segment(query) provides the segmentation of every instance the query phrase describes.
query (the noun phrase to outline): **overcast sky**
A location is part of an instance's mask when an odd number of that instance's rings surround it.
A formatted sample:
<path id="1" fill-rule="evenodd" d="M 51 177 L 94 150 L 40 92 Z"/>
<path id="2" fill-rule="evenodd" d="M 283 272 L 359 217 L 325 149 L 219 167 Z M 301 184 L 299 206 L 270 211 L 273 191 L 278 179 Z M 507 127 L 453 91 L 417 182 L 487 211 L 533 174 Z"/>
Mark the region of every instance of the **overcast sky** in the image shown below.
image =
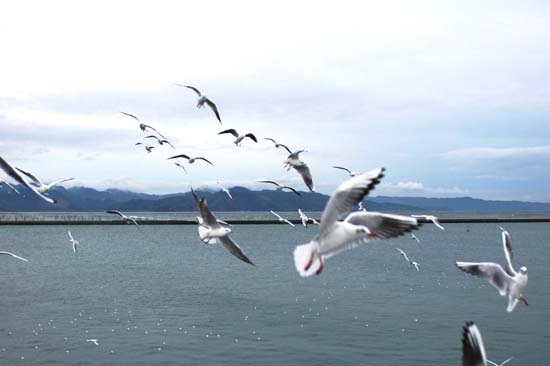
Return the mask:
<path id="1" fill-rule="evenodd" d="M 488 199 L 512 199 L 550 202 L 550 3 L 545 1 L 433 1 L 287 1 L 126 2 L 122 1 L 29 1 L 3 2 L 0 6 L 0 156 L 47 181 L 73 175 L 77 179 L 66 186 L 83 185 L 102 189 L 112 187 L 154 193 L 187 191 L 190 185 L 242 185 L 258 189 L 258 178 L 275 179 L 303 190 L 307 189 L 296 172 L 283 170 L 284 152 L 263 139 L 256 144 L 249 140 L 235 148 L 232 135 L 217 135 L 224 127 L 253 133 L 260 138 L 272 137 L 294 149 L 307 148 L 301 157 L 310 166 L 318 192 L 329 193 L 347 176 L 331 165 L 342 165 L 359 172 L 384 165 L 388 174 L 373 194 L 440 197 L 470 196 Z M 136 122 L 119 111 L 133 113 L 162 132 L 176 145 L 176 152 L 207 157 L 216 167 L 197 162 L 188 166 L 189 176 L 165 159 L 175 151 L 159 146 L 150 154 L 134 144 L 144 138 Z M 219 106 L 223 128 L 208 108 L 196 109 L 196 94 L 173 83 L 194 84 Z"/>

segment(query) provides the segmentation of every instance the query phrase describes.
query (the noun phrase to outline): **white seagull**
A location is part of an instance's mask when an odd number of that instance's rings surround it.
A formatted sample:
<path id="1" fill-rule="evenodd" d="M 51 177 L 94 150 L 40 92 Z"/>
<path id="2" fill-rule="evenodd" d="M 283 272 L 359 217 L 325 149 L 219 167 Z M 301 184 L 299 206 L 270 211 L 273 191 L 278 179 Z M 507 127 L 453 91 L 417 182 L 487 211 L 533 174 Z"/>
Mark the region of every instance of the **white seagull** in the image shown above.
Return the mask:
<path id="1" fill-rule="evenodd" d="M 474 262 L 456 262 L 457 267 L 465 272 L 482 278 L 486 280 L 496 288 L 501 296 L 508 296 L 507 312 L 512 312 L 520 300 L 527 306 L 528 304 L 527 300 L 523 297 L 522 293 L 528 283 L 527 267 L 521 267 L 519 272 L 515 271 L 512 265 L 512 257 L 513 257 L 509 234 L 506 230 L 502 230 L 502 236 L 503 246 L 507 263 L 504 270 L 500 264 L 489 262 L 476 263 Z"/>
<path id="2" fill-rule="evenodd" d="M 415 229 L 419 226 L 417 220 L 408 216 L 394 215 L 375 212 L 356 212 L 348 214 L 380 181 L 383 176 L 384 168 L 379 168 L 356 176 L 343 183 L 338 187 L 329 200 L 323 212 L 318 233 L 309 243 L 297 246 L 294 252 L 294 259 L 296 268 L 300 275 L 304 277 L 321 273 L 324 267 L 324 260 L 344 250 L 375 239 L 388 239 L 398 236 Z M 342 221 L 338 220 L 346 215 L 348 216 Z"/>
<path id="3" fill-rule="evenodd" d="M 344 167 L 338 166 L 333 166 L 333 168 L 334 168 L 346 171 L 349 175 L 351 177 L 355 177 L 353 176 L 358 175 L 356 173 Z"/>
<path id="4" fill-rule="evenodd" d="M 315 191 L 312 176 L 309 168 L 306 163 L 299 159 L 299 154 L 308 150 L 301 149 L 297 151 L 290 154 L 284 162 L 284 166 L 287 170 L 287 171 L 293 168 L 301 175 L 304 182 L 310 191 Z"/>
<path id="5" fill-rule="evenodd" d="M 293 192 L 299 196 L 301 196 L 301 195 L 298 191 L 293 188 L 289 186 L 283 185 L 275 181 L 269 180 L 261 180 L 258 182 L 262 183 L 266 183 L 275 185 L 277 191 L 283 191 L 284 189 L 288 189 L 288 190 Z"/>
<path id="6" fill-rule="evenodd" d="M 410 235 L 411 233 L 411 239 L 414 240 L 420 245 L 420 241 L 418 237 L 413 233 L 411 231 Z"/>
<path id="7" fill-rule="evenodd" d="M 243 139 L 247 137 L 257 143 L 257 139 L 254 134 L 250 133 L 244 134 L 245 135 L 241 135 L 234 129 L 228 129 L 218 133 L 218 135 L 230 133 L 228 134 L 232 134 L 237 139 L 232 142 L 237 146 L 241 146 L 240 145 Z"/>
<path id="8" fill-rule="evenodd" d="M 94 345 L 99 346 L 98 339 L 86 339 L 86 342 L 90 342 L 96 344 Z"/>
<path id="9" fill-rule="evenodd" d="M 17 170 L 25 175 L 33 181 L 29 184 L 35 184 L 33 185 L 37 186 L 37 191 L 43 194 L 45 194 L 55 185 L 68 181 L 74 180 L 74 178 L 66 178 L 57 180 L 48 184 L 45 184 L 40 181 L 36 176 L 30 173 L 18 168 L 16 168 Z"/>
<path id="10" fill-rule="evenodd" d="M 15 254 L 10 252 L 4 251 L 0 251 L 0 255 L 8 255 L 14 258 L 18 259 L 22 261 L 28 262 L 28 259 L 26 259 Z"/>
<path id="11" fill-rule="evenodd" d="M 183 158 L 187 159 L 189 164 L 193 164 L 196 160 L 202 160 L 213 166 L 215 165 L 204 157 L 191 157 L 187 155 L 183 154 L 180 154 L 178 155 L 167 158 L 167 160 L 181 158 Z"/>
<path id="12" fill-rule="evenodd" d="M 197 108 L 201 109 L 205 103 L 211 108 L 221 125 L 222 123 L 216 105 L 209 99 L 204 95 L 196 88 L 195 87 L 181 84 L 176 84 L 174 85 L 181 86 L 188 88 L 192 90 L 198 95 Z"/>
<path id="13" fill-rule="evenodd" d="M 77 251 L 77 245 L 79 245 L 78 241 L 74 239 L 70 231 L 68 231 L 69 239 L 70 237 L 69 241 L 72 245 L 73 252 L 76 253 Z"/>
<path id="14" fill-rule="evenodd" d="M 4 186 L 4 185 L 18 194 L 20 194 L 20 192 L 11 184 L 5 181 L 0 179 L 0 186 Z"/>
<path id="15" fill-rule="evenodd" d="M 183 170 L 187 175 L 187 171 L 185 167 L 179 162 L 175 162 L 174 164 L 182 169 L 183 169 Z"/>
<path id="16" fill-rule="evenodd" d="M 21 176 L 17 170 L 1 157 L 0 158 L 0 168 L 13 179 L 15 180 L 29 189 L 35 194 L 44 200 L 50 203 L 56 203 L 56 201 L 40 192 L 37 188 L 30 184 Z"/>
<path id="17" fill-rule="evenodd" d="M 197 205 L 200 211 L 201 217 L 197 217 L 199 239 L 206 244 L 214 244 L 218 242 L 226 248 L 232 255 L 249 264 L 254 265 L 254 263 L 250 260 L 242 249 L 231 239 L 229 235 L 232 231 L 230 228 L 222 226 L 207 206 L 205 198 L 199 198 L 196 192 L 192 188 L 191 191 Z"/>
<path id="18" fill-rule="evenodd" d="M 153 127 L 149 125 L 142 123 L 139 118 L 132 114 L 124 112 L 119 112 L 121 113 L 132 118 L 133 118 L 141 124 L 139 126 L 142 132 L 144 132 L 148 130 L 148 129 L 153 131 L 163 138 L 164 139 L 166 139 L 166 137 Z"/>
<path id="19" fill-rule="evenodd" d="M 293 227 L 295 227 L 295 225 L 291 222 L 289 220 L 285 219 L 278 214 L 272 210 L 270 210 L 271 213 L 277 217 L 279 221 L 284 222 L 288 224 Z"/>
<path id="20" fill-rule="evenodd" d="M 128 224 L 133 224 L 139 228 L 139 226 L 136 220 L 136 217 L 132 216 L 128 216 L 117 210 L 109 210 L 105 213 L 115 214 L 121 217 L 123 223 Z"/>
<path id="21" fill-rule="evenodd" d="M 442 230 L 446 230 L 445 229 L 439 222 L 437 217 L 432 215 L 411 215 L 411 216 L 416 218 L 420 218 L 432 221 L 436 226 Z"/>
<path id="22" fill-rule="evenodd" d="M 396 248 L 401 254 L 404 257 L 408 264 L 414 266 L 417 271 L 421 270 L 420 269 L 419 267 L 420 265 L 418 262 L 410 260 L 405 252 L 399 248 Z"/>
<path id="23" fill-rule="evenodd" d="M 233 199 L 231 194 L 229 190 L 230 189 L 225 188 L 218 180 L 217 184 L 221 189 L 221 190 L 227 194 L 230 199 Z"/>
<path id="24" fill-rule="evenodd" d="M 462 366 L 486 366 L 490 364 L 496 366 L 502 366 L 514 358 L 512 357 L 509 358 L 500 364 L 500 365 L 487 359 L 485 348 L 481 334 L 477 326 L 472 322 L 467 322 L 463 328 L 462 345 Z"/>
<path id="25" fill-rule="evenodd" d="M 268 140 L 273 142 L 276 148 L 278 148 L 282 147 L 287 150 L 289 154 L 292 154 L 292 152 L 286 145 L 278 143 L 273 139 L 271 138 L 264 138 L 264 140 Z"/>
<path id="26" fill-rule="evenodd" d="M 307 224 L 309 220 L 309 218 L 305 214 L 299 207 L 298 212 L 303 226 L 307 228 Z"/>

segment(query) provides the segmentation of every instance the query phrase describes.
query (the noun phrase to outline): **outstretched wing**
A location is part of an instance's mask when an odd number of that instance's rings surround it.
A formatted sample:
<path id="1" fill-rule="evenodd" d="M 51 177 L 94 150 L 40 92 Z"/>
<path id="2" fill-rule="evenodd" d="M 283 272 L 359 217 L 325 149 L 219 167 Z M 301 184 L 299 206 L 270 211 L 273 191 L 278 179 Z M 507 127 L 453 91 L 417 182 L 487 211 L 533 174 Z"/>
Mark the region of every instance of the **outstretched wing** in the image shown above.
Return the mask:
<path id="1" fill-rule="evenodd" d="M 44 200 L 50 203 L 56 203 L 55 200 L 42 194 L 34 187 L 27 182 L 10 164 L 1 157 L 0 158 L 0 168 L 13 179 L 15 180 L 29 189 L 38 196 Z"/>
<path id="2" fill-rule="evenodd" d="M 202 160 L 208 163 L 213 166 L 215 165 L 207 159 L 203 157 L 196 157 L 195 160 Z"/>
<path id="3" fill-rule="evenodd" d="M 223 131 L 222 131 L 218 133 L 218 135 L 230 133 L 228 134 L 232 134 L 235 137 L 239 137 L 239 136 L 238 132 L 234 129 L 228 129 Z"/>
<path id="4" fill-rule="evenodd" d="M 304 182 L 310 191 L 314 192 L 314 185 L 311 173 L 309 167 L 305 164 L 301 165 L 295 166 L 292 167 L 301 175 Z"/>
<path id="5" fill-rule="evenodd" d="M 216 106 L 212 101 L 207 98 L 206 101 L 207 105 L 211 108 L 214 113 L 215 113 L 216 117 L 220 123 L 220 124 L 224 125 L 223 124 L 220 117 L 218 110 Z"/>
<path id="6" fill-rule="evenodd" d="M 125 115 L 129 116 L 133 118 L 139 122 L 141 122 L 139 118 L 132 114 L 124 112 L 119 112 Z"/>
<path id="7" fill-rule="evenodd" d="M 333 166 L 333 168 L 334 168 L 346 171 L 347 172 L 350 174 L 351 174 L 351 171 L 348 169 L 344 167 L 338 166 Z"/>
<path id="8" fill-rule="evenodd" d="M 462 349 L 463 353 L 462 358 L 462 366 L 487 366 L 487 360 L 486 356 L 485 349 L 482 338 L 478 328 L 473 322 L 467 322 L 463 328 L 462 345 Z"/>
<path id="9" fill-rule="evenodd" d="M 278 144 L 277 148 L 278 147 L 282 147 L 284 148 L 289 152 L 287 153 L 292 154 L 292 152 L 286 145 L 282 144 Z"/>
<path id="10" fill-rule="evenodd" d="M 180 158 L 184 158 L 188 160 L 190 159 L 190 157 L 184 154 L 181 154 L 177 155 L 167 158 L 167 160 Z"/>
<path id="11" fill-rule="evenodd" d="M 249 133 L 245 135 L 245 137 L 249 137 L 251 139 L 255 142 L 257 143 L 258 142 L 257 139 L 254 134 L 250 133 Z"/>
<path id="12" fill-rule="evenodd" d="M 121 217 L 122 218 L 127 217 L 119 211 L 117 210 L 109 210 L 107 211 L 106 212 L 106 213 L 115 214 Z"/>
<path id="13" fill-rule="evenodd" d="M 32 180 L 32 181 L 40 186 L 42 186 L 42 182 L 39 179 L 39 178 L 29 172 L 27 172 L 21 169 L 16 167 L 17 170 L 25 175 Z"/>
<path id="14" fill-rule="evenodd" d="M 221 244 L 232 254 L 241 260 L 252 265 L 255 265 L 248 257 L 245 253 L 228 235 L 225 236 L 217 238 Z"/>
<path id="15" fill-rule="evenodd" d="M 202 95 L 198 89 L 192 86 L 180 84 L 176 84 L 174 85 L 181 86 L 188 88 L 192 90 L 199 96 L 201 96 Z"/>
<path id="16" fill-rule="evenodd" d="M 346 217 L 345 222 L 360 226 L 364 226 L 368 228 L 370 232 L 369 236 L 378 239 L 387 239 L 399 236 L 411 231 L 418 229 L 420 225 L 415 218 L 407 216 L 381 213 L 377 212 L 354 212 Z"/>
<path id="17" fill-rule="evenodd" d="M 63 178 L 65 179 L 60 179 L 52 182 L 47 185 L 48 188 L 50 188 L 61 183 L 68 181 L 74 180 L 76 178 Z"/>
<path id="18" fill-rule="evenodd" d="M 504 250 L 507 263 L 504 269 L 510 276 L 514 276 L 516 275 L 516 271 L 514 269 L 512 265 L 513 254 L 511 244 L 510 242 L 511 238 L 510 234 L 505 230 L 501 227 L 499 228 L 502 230 L 502 234 L 503 248 Z"/>
<path id="19" fill-rule="evenodd" d="M 4 251 L 0 251 L 0 255 L 8 255 L 12 257 L 23 261 L 28 262 L 28 260 L 13 253 Z"/>
<path id="20" fill-rule="evenodd" d="M 505 296 L 513 281 L 513 280 L 503 269 L 499 264 L 488 262 L 479 263 L 467 262 L 456 262 L 457 267 L 461 270 L 467 273 L 484 279 L 494 286 L 498 291 L 501 296 Z"/>

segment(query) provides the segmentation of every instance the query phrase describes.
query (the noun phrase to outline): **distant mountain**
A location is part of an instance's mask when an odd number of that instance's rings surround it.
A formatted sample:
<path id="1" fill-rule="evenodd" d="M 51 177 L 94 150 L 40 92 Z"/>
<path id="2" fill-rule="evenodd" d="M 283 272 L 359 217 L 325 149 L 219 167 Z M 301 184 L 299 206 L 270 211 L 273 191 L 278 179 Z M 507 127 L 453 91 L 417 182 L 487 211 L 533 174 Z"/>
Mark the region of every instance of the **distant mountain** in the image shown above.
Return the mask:
<path id="1" fill-rule="evenodd" d="M 102 191 L 84 187 L 67 188 L 55 187 L 48 194 L 57 200 L 56 204 L 49 204 L 34 195 L 26 188 L 17 186 L 22 194 L 18 195 L 4 188 L 0 189 L 0 211 L 102 211 L 113 209 L 124 211 L 195 211 L 196 207 L 190 192 L 161 195 L 153 195 L 113 189 Z M 217 211 L 294 211 L 300 208 L 307 211 L 323 211 L 329 196 L 313 192 L 300 192 L 302 198 L 293 193 L 270 190 L 254 191 L 241 187 L 233 187 L 231 191 L 234 200 L 229 199 L 225 193 L 219 190 L 209 191 L 198 190 L 200 195 L 207 198 L 210 209 Z M 550 203 L 537 203 L 514 201 L 490 201 L 472 198 L 430 198 L 408 197 L 389 197 L 379 196 L 366 199 L 365 206 L 372 211 L 486 211 L 550 211 Z"/>

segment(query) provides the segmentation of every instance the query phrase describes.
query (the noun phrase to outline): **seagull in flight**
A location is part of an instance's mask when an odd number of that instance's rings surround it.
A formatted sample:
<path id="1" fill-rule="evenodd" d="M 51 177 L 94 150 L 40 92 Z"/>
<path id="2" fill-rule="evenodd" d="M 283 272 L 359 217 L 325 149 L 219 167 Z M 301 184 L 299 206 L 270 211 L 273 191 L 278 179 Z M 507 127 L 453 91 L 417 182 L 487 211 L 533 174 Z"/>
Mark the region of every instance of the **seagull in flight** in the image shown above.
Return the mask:
<path id="1" fill-rule="evenodd" d="M 284 189 L 288 189 L 288 190 L 293 192 L 296 194 L 301 197 L 301 194 L 293 188 L 289 186 L 283 185 L 280 184 L 280 183 L 270 180 L 261 180 L 258 182 L 263 183 L 273 184 L 274 185 L 277 191 L 283 191 Z"/>
<path id="2" fill-rule="evenodd" d="M 178 154 L 180 155 L 173 156 L 168 158 L 167 160 L 180 158 L 184 158 L 188 160 L 189 164 L 193 164 L 196 160 L 202 160 L 213 166 L 214 166 L 214 164 L 210 162 L 210 161 L 203 157 L 191 157 L 187 155 L 183 154 Z"/>
<path id="3" fill-rule="evenodd" d="M 513 357 L 509 358 L 500 364 L 500 365 L 487 359 L 485 348 L 481 334 L 477 326 L 472 322 L 467 322 L 463 328 L 462 345 L 462 366 L 486 366 L 491 365 L 498 366 L 502 366 L 514 358 Z"/>
<path id="4" fill-rule="evenodd" d="M 121 217 L 123 223 L 128 224 L 133 224 L 139 228 L 139 226 L 136 220 L 136 217 L 132 216 L 128 216 L 117 210 L 109 210 L 105 213 L 115 214 Z"/>
<path id="5" fill-rule="evenodd" d="M 501 233 L 506 262 L 504 270 L 500 264 L 489 262 L 455 262 L 459 269 L 467 273 L 483 278 L 496 288 L 501 296 L 508 296 L 507 312 L 512 312 L 520 300 L 528 307 L 528 301 L 523 297 L 522 293 L 528 283 L 528 278 L 527 267 L 521 267 L 519 272 L 515 271 L 512 265 L 513 254 L 510 242 L 511 237 L 507 230 L 502 229 Z"/>
<path id="6" fill-rule="evenodd" d="M 355 177 L 353 176 L 358 175 L 356 173 L 344 167 L 338 166 L 333 166 L 333 168 L 334 168 L 346 171 L 349 175 L 351 177 Z"/>
<path id="7" fill-rule="evenodd" d="M 411 215 L 412 217 L 419 218 L 432 221 L 439 229 L 444 230 L 446 229 L 439 223 L 439 222 L 437 217 L 432 215 Z"/>
<path id="8" fill-rule="evenodd" d="M 399 248 L 396 248 L 401 254 L 404 257 L 408 264 L 414 266 L 417 271 L 421 270 L 420 269 L 419 267 L 420 265 L 418 262 L 410 260 L 405 252 Z"/>
<path id="9" fill-rule="evenodd" d="M 205 198 L 200 198 L 195 191 L 191 189 L 192 194 L 197 205 L 200 211 L 201 216 L 197 218 L 199 238 L 204 244 L 212 244 L 219 243 L 227 249 L 230 253 L 244 262 L 253 265 L 254 264 L 248 257 L 244 251 L 231 239 L 229 235 L 232 231 L 229 227 L 223 227 L 210 210 L 207 205 Z"/>
<path id="10" fill-rule="evenodd" d="M 243 139 L 247 137 L 254 141 L 256 143 L 258 142 L 257 139 L 254 134 L 250 133 L 244 134 L 245 135 L 241 135 L 234 129 L 228 129 L 218 133 L 218 135 L 230 133 L 228 134 L 232 134 L 237 139 L 232 142 L 237 146 L 240 146 Z"/>
<path id="11" fill-rule="evenodd" d="M 96 344 L 94 345 L 99 346 L 98 339 L 86 339 L 86 342 L 90 342 Z"/>
<path id="12" fill-rule="evenodd" d="M 41 192 L 35 187 L 27 182 L 19 173 L 16 169 L 0 156 L 0 168 L 13 179 L 19 183 L 23 185 L 29 189 L 35 194 L 47 202 L 52 203 L 56 203 L 55 200 L 45 195 Z"/>
<path id="13" fill-rule="evenodd" d="M 420 241 L 418 237 L 413 233 L 411 231 L 410 235 L 411 233 L 411 239 L 414 240 L 420 245 Z"/>
<path id="14" fill-rule="evenodd" d="M 22 261 L 28 262 L 28 259 L 26 259 L 15 254 L 10 252 L 4 251 L 0 251 L 0 255 L 8 255 L 14 258 L 18 259 Z"/>
<path id="15" fill-rule="evenodd" d="M 213 102 L 204 95 L 196 88 L 195 87 L 181 84 L 175 84 L 178 86 L 182 86 L 192 90 L 198 95 L 197 108 L 201 109 L 205 103 L 211 108 L 219 122 L 223 125 L 216 106 Z"/>
<path id="16" fill-rule="evenodd" d="M 289 220 L 285 219 L 278 214 L 272 210 L 270 210 L 271 213 L 277 217 L 280 222 L 284 222 L 288 224 L 293 227 L 295 227 L 295 225 L 291 222 Z"/>
<path id="17" fill-rule="evenodd" d="M 376 239 L 387 239 L 399 236 L 418 228 L 419 224 L 416 219 L 412 217 L 374 212 L 350 212 L 380 181 L 384 174 L 384 168 L 378 168 L 362 174 L 357 175 L 341 184 L 332 195 L 323 211 L 318 232 L 309 243 L 297 246 L 294 252 L 294 260 L 297 271 L 303 277 L 319 274 L 323 271 L 325 259 L 337 254 L 343 250 L 352 248 L 362 243 L 367 243 Z M 347 215 L 343 221 L 338 220 Z"/>
<path id="18" fill-rule="evenodd" d="M 74 180 L 74 178 L 66 178 L 58 180 L 55 181 L 48 184 L 45 184 L 40 181 L 36 176 L 30 173 L 18 168 L 16 168 L 17 170 L 25 175 L 33 181 L 29 184 L 31 184 L 35 185 L 37 187 L 37 191 L 43 194 L 45 194 L 55 185 L 68 181 Z"/>
<path id="19" fill-rule="evenodd" d="M 314 192 L 314 185 L 311 173 L 309 168 L 306 163 L 299 159 L 299 154 L 308 150 L 301 149 L 297 151 L 290 154 L 284 163 L 284 165 L 287 171 L 293 168 L 301 175 L 304 182 L 310 191 Z"/>
<path id="20" fill-rule="evenodd" d="M 302 222 L 303 226 L 307 228 L 307 223 L 310 222 L 311 222 L 316 225 L 320 225 L 321 224 L 314 219 L 309 217 L 299 208 L 298 211 L 300 218 Z"/>
<path id="21" fill-rule="evenodd" d="M 20 192 L 11 184 L 5 181 L 0 179 L 0 186 L 4 186 L 4 185 L 18 194 L 20 194 Z"/>
<path id="22" fill-rule="evenodd" d="M 227 194 L 230 199 L 233 199 L 231 194 L 229 190 L 230 189 L 225 188 L 218 180 L 217 184 L 221 189 L 221 190 Z"/>
<path id="23" fill-rule="evenodd" d="M 273 142 L 276 148 L 278 148 L 282 147 L 287 150 L 289 154 L 292 154 L 292 152 L 286 145 L 278 143 L 273 139 L 271 138 L 264 138 L 264 140 L 268 140 Z"/>
<path id="24" fill-rule="evenodd" d="M 153 127 L 149 125 L 142 123 L 139 118 L 132 114 L 124 112 L 119 112 L 132 118 L 133 118 L 140 123 L 139 126 L 142 132 L 143 131 L 144 132 L 148 130 L 151 130 L 158 134 L 158 135 L 164 139 L 166 139 L 166 137 Z"/>
<path id="25" fill-rule="evenodd" d="M 177 162 L 174 163 L 174 164 L 182 169 L 183 169 L 183 170 L 187 175 L 187 171 L 186 169 L 181 163 Z"/>
<path id="26" fill-rule="evenodd" d="M 153 135 L 149 135 L 144 137 L 145 138 L 152 138 L 156 139 L 160 146 L 161 145 L 168 144 L 170 146 L 175 150 L 175 147 L 166 139 L 162 139 L 157 136 Z"/>
<path id="27" fill-rule="evenodd" d="M 69 239 L 70 237 L 69 242 L 71 243 L 74 254 L 75 253 L 77 252 L 77 245 L 79 245 L 78 241 L 74 239 L 70 231 L 68 231 Z"/>

